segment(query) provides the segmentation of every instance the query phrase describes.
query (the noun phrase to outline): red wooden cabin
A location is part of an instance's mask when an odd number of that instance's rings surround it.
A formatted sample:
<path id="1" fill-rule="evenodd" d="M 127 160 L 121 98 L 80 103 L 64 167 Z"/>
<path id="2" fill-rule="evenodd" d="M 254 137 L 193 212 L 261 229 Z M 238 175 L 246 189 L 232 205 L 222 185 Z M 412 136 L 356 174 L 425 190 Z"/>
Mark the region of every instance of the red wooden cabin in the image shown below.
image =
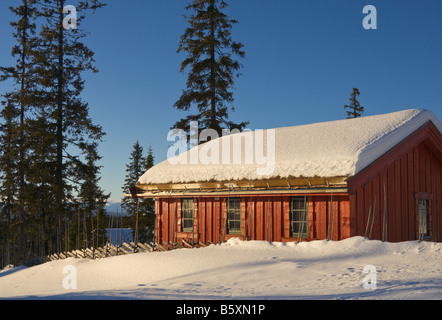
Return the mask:
<path id="1" fill-rule="evenodd" d="M 132 190 L 132 197 L 155 197 L 156 223 L 155 235 L 158 243 L 180 243 L 184 240 L 190 243 L 219 243 L 235 236 L 245 240 L 265 240 L 279 242 L 322 239 L 340 240 L 354 236 L 366 236 L 370 238 L 394 242 L 420 239 L 442 242 L 442 125 L 431 112 L 423 110 L 407 110 L 396 113 L 287 128 L 275 129 L 275 171 L 265 176 L 258 176 L 244 164 L 234 165 L 173 164 L 168 160 L 147 171 Z"/>

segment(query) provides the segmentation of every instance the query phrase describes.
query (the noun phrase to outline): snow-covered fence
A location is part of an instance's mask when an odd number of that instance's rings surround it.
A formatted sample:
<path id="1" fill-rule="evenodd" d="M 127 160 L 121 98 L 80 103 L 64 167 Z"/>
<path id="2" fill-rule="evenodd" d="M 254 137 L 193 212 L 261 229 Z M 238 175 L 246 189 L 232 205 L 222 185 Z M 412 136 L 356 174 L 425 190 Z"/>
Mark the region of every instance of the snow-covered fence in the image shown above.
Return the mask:
<path id="1" fill-rule="evenodd" d="M 42 257 L 36 257 L 27 259 L 22 265 L 29 267 L 57 260 L 63 260 L 68 258 L 87 259 L 100 259 L 114 256 L 138 253 L 145 253 L 157 251 L 166 251 L 185 248 L 197 248 L 206 247 L 213 244 L 210 240 L 205 243 L 201 241 L 196 242 L 189 242 L 183 239 L 181 243 L 171 241 L 167 243 L 163 241 L 160 245 L 158 242 L 142 243 L 136 243 L 132 242 L 128 243 L 125 242 L 120 245 L 107 244 L 104 247 L 75 250 L 67 252 L 55 253 Z"/>
<path id="2" fill-rule="evenodd" d="M 70 258 L 93 259 L 97 259 L 120 255 L 132 254 L 142 252 L 151 252 L 156 250 L 155 244 L 139 243 L 135 243 L 131 242 L 129 244 L 124 242 L 121 246 L 119 245 L 115 245 L 109 244 L 103 247 L 95 248 L 88 248 L 79 250 L 75 250 L 67 252 L 56 253 L 46 256 L 43 260 L 46 262 Z"/>
<path id="3" fill-rule="evenodd" d="M 125 242 L 120 245 L 107 244 L 103 247 L 95 248 L 89 248 L 78 250 L 68 251 L 70 252 L 54 253 L 42 258 L 38 258 L 38 262 L 34 263 L 29 263 L 29 265 L 33 265 L 56 260 L 61 260 L 69 258 L 88 259 L 100 259 L 114 256 L 138 253 L 146 253 L 156 251 L 166 251 L 184 248 L 194 248 L 205 247 L 214 243 L 208 241 L 206 244 L 201 241 L 197 243 L 192 243 L 182 240 L 182 243 L 175 242 L 175 243 L 170 242 L 168 243 L 162 242 L 162 244 L 150 242 L 151 243 L 136 243 L 132 242 L 128 243 Z"/>

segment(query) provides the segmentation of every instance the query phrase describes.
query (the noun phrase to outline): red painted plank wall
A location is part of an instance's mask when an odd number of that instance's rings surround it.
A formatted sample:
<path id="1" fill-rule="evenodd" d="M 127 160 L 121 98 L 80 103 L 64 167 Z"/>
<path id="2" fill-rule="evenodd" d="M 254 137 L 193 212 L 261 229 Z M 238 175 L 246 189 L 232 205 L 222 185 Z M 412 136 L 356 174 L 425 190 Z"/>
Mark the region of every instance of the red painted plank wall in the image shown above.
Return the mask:
<path id="1" fill-rule="evenodd" d="M 352 224 L 351 235 L 364 235 L 371 206 L 374 219 L 372 239 L 382 240 L 384 225 L 383 221 L 384 208 L 386 209 L 387 221 L 386 227 L 387 233 L 387 241 L 396 242 L 401 241 L 416 240 L 418 235 L 417 196 L 422 195 L 432 197 L 429 201 L 430 236 L 433 241 L 442 242 L 442 189 L 441 160 L 425 143 L 421 143 L 407 151 L 373 175 L 369 181 L 356 187 L 350 198 Z M 376 198 L 376 208 L 374 208 Z"/>
<path id="2" fill-rule="evenodd" d="M 296 241 L 297 237 L 290 236 L 290 200 L 292 195 L 281 194 L 271 195 L 245 195 L 241 195 L 241 234 L 237 235 L 226 234 L 226 204 L 228 197 L 194 197 L 194 225 L 193 232 L 183 232 L 181 225 L 181 198 L 156 198 L 157 223 L 156 228 L 156 240 L 160 245 L 163 241 L 167 243 L 176 241 L 181 242 L 183 238 L 190 243 L 207 242 L 217 243 L 221 241 L 225 241 L 232 237 L 237 237 L 247 240 L 264 240 L 278 242 Z M 330 236 L 334 241 L 350 237 L 350 217 L 349 198 L 347 194 L 321 194 L 307 195 L 308 203 L 308 229 L 309 237 L 303 240 L 327 239 L 328 234 L 334 231 Z M 333 230 L 331 224 L 331 217 L 333 217 Z"/>

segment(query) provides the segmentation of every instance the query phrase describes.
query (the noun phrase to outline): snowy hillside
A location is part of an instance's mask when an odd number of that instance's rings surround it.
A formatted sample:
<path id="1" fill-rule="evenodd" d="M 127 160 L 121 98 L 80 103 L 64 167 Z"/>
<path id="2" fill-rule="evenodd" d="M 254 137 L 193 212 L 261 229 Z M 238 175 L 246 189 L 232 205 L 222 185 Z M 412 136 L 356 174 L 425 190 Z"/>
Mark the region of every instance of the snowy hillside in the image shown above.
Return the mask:
<path id="1" fill-rule="evenodd" d="M 226 243 L 198 249 L 183 249 L 167 252 L 135 254 L 92 261 L 71 259 L 48 263 L 30 268 L 18 268 L 0 271 L 0 298 L 55 299 L 336 299 L 442 299 L 442 244 L 421 242 L 389 243 L 365 240 L 361 236 L 338 242 L 318 241 L 297 243 L 270 243 L 262 241 L 243 242 L 237 239 L 231 239 Z M 363 282 L 368 275 L 365 285 L 372 285 L 371 289 L 364 289 Z M 368 273 L 363 272 L 365 266 L 371 266 Z M 76 276 L 76 289 L 68 288 L 73 285 Z"/>

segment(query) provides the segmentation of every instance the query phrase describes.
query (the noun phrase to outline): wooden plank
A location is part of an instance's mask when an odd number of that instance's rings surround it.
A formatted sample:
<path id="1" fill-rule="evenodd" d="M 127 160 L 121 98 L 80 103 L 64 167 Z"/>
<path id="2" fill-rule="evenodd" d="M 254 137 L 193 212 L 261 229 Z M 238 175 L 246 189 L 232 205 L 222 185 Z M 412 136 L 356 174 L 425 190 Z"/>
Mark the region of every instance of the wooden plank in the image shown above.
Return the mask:
<path id="1" fill-rule="evenodd" d="M 123 242 L 122 246 L 124 246 L 124 248 L 132 252 L 133 253 L 135 252 L 136 246 L 132 246 L 124 242 Z"/>
<path id="2" fill-rule="evenodd" d="M 401 241 L 405 241 L 408 240 L 408 234 L 409 224 L 408 217 L 409 219 L 408 212 L 408 201 L 407 197 L 408 193 L 408 179 L 407 170 L 406 155 L 400 158 L 400 162 L 401 182 L 401 190 L 400 194 L 401 200 L 400 198 L 401 206 L 401 221 L 402 225 L 401 236 Z"/>
<path id="3" fill-rule="evenodd" d="M 101 247 L 97 248 L 97 250 L 102 258 L 105 258 L 109 256 L 109 253 L 107 253 L 105 248 L 104 247 Z"/>
<path id="4" fill-rule="evenodd" d="M 317 197 L 317 204 L 316 208 L 317 210 L 318 232 L 318 238 L 321 239 L 326 239 L 327 235 L 327 198 L 325 195 L 321 197 Z"/>
<path id="5" fill-rule="evenodd" d="M 394 172 L 393 168 L 391 166 L 387 168 L 387 175 L 388 179 L 387 186 L 387 213 L 388 211 L 387 219 L 387 223 L 389 230 L 388 242 L 389 241 L 394 241 L 395 237 L 396 229 L 397 228 L 395 220 L 395 210 L 394 199 L 395 195 L 394 190 L 395 189 Z"/>
<path id="6" fill-rule="evenodd" d="M 150 245 L 141 243 L 140 242 L 136 244 L 132 242 L 130 243 L 132 246 L 136 246 L 135 245 L 147 252 L 149 252 L 153 251 L 153 249 Z"/>
<path id="7" fill-rule="evenodd" d="M 131 248 L 144 251 L 145 250 L 142 246 L 141 248 L 141 243 L 137 242 L 139 243 L 135 243 L 132 241 L 127 244 L 131 247 Z"/>
<path id="8" fill-rule="evenodd" d="M 286 238 L 290 237 L 290 197 L 286 196 L 284 196 L 283 199 L 283 226 L 284 228 L 283 237 Z"/>
<path id="9" fill-rule="evenodd" d="M 434 160 L 433 169 L 434 170 L 432 175 L 434 184 L 433 189 L 434 198 L 432 206 L 432 216 L 435 218 L 433 223 L 434 229 L 433 235 L 434 241 L 438 242 L 442 242 L 442 175 L 441 168 L 442 170 L 442 165 L 438 158 L 434 157 L 433 160 Z"/>
<path id="10" fill-rule="evenodd" d="M 415 222 L 414 207 L 415 203 L 414 192 L 414 167 L 413 154 L 413 150 L 410 150 L 407 154 L 407 171 L 408 177 L 407 181 L 408 185 L 407 191 L 407 199 L 408 203 L 407 207 L 408 209 L 407 213 L 408 217 L 407 219 L 408 223 L 408 230 L 407 232 L 408 236 L 408 240 L 414 240 L 415 230 Z M 387 224 L 387 231 L 389 227 Z M 387 238 L 388 240 L 388 233 Z M 387 214 L 388 216 L 388 211 Z"/>
<path id="11" fill-rule="evenodd" d="M 122 252 L 118 246 L 110 245 L 109 248 L 111 250 L 116 254 L 114 255 L 118 255 Z"/>
<path id="12" fill-rule="evenodd" d="M 94 253 L 90 248 L 86 248 L 85 252 L 86 252 L 87 257 L 91 259 L 94 259 Z"/>
<path id="13" fill-rule="evenodd" d="M 131 254 L 134 253 L 122 246 L 120 247 L 118 247 L 118 253 L 129 254 Z"/>
<path id="14" fill-rule="evenodd" d="M 188 242 L 184 239 L 182 241 L 185 246 L 189 248 L 193 248 L 193 246 Z"/>
<path id="15" fill-rule="evenodd" d="M 199 244 L 201 247 L 207 247 L 206 243 L 205 245 L 200 239 Z"/>
<path id="16" fill-rule="evenodd" d="M 151 245 L 146 243 L 142 244 L 144 243 L 139 243 L 140 246 L 145 247 L 149 252 L 150 250 L 150 252 L 154 250 L 154 247 Z"/>
<path id="17" fill-rule="evenodd" d="M 198 240 L 199 243 L 201 239 L 203 242 L 207 240 L 206 229 L 205 227 L 206 223 L 206 200 L 205 198 L 201 198 L 198 202 L 199 206 L 198 213 L 198 220 L 197 231 L 199 235 Z"/>
<path id="18" fill-rule="evenodd" d="M 107 253 L 110 257 L 111 256 L 117 255 L 116 247 L 115 249 L 112 245 L 108 245 L 107 248 Z"/>
<path id="19" fill-rule="evenodd" d="M 351 215 L 350 210 L 350 197 L 348 196 L 342 196 L 341 207 L 340 217 L 341 221 L 341 235 L 340 240 L 342 240 L 351 237 L 350 228 Z"/>
<path id="20" fill-rule="evenodd" d="M 240 209 L 241 207 L 240 222 L 240 226 L 241 234 L 237 236 L 242 236 L 242 239 L 245 240 L 246 232 L 246 225 L 247 227 L 246 218 L 246 217 L 247 197 L 241 197 L 241 201 L 240 202 L 241 204 Z"/>
<path id="21" fill-rule="evenodd" d="M 167 250 L 172 249 L 171 245 L 170 244 L 165 242 L 165 241 L 162 242 L 163 248 L 164 246 Z"/>
<path id="22" fill-rule="evenodd" d="M 283 197 L 279 196 L 275 198 L 274 203 L 275 216 L 274 217 L 274 241 L 279 242 L 281 241 L 282 237 L 282 218 L 283 214 L 282 209 L 282 198 Z"/>
<path id="23" fill-rule="evenodd" d="M 210 240 L 214 241 L 213 227 L 213 203 L 214 199 L 215 198 L 211 197 L 207 199 L 206 210 L 206 226 L 205 224 L 206 241 Z"/>
<path id="24" fill-rule="evenodd" d="M 162 221 L 160 237 L 161 238 L 156 241 L 168 241 L 169 239 L 169 222 L 170 220 L 168 206 L 168 202 L 167 204 L 168 199 L 163 199 L 163 201 L 161 201 L 162 206 L 161 211 L 161 223 Z"/>
<path id="25" fill-rule="evenodd" d="M 219 243 L 220 239 L 219 237 L 220 233 L 221 215 L 220 202 L 219 197 L 216 197 L 213 206 L 213 236 L 212 241 L 216 243 Z"/>
<path id="26" fill-rule="evenodd" d="M 161 251 L 168 251 L 168 249 L 167 249 L 158 243 L 156 242 L 155 244 L 156 248 L 160 250 Z"/>
<path id="27" fill-rule="evenodd" d="M 394 175 L 395 183 L 394 187 L 395 191 L 394 197 L 395 209 L 394 213 L 395 217 L 395 222 L 396 226 L 395 231 L 395 235 L 393 239 L 391 240 L 396 241 L 401 241 L 402 237 L 402 226 L 401 215 L 402 211 L 401 196 L 401 185 L 402 181 L 400 171 L 400 163 L 397 161 L 394 165 Z"/>
<path id="28" fill-rule="evenodd" d="M 96 259 L 99 258 L 105 258 L 105 255 L 103 255 L 100 249 L 101 248 L 95 248 L 95 252 L 93 253 L 95 253 L 95 257 Z"/>
<path id="29" fill-rule="evenodd" d="M 174 243 L 171 241 L 169 241 L 169 247 L 172 249 L 176 249 L 178 244 L 178 242 L 174 242 Z"/>
<path id="30" fill-rule="evenodd" d="M 264 240 L 264 233 L 265 219 L 263 214 L 264 208 L 264 198 L 262 197 L 257 197 L 256 200 L 256 206 L 255 219 L 256 217 L 255 224 L 255 240 Z"/>
<path id="31" fill-rule="evenodd" d="M 180 243 L 178 241 L 176 244 L 176 247 L 180 248 L 180 249 L 185 247 Z"/>
<path id="32" fill-rule="evenodd" d="M 157 198 L 155 201 L 155 211 L 156 215 L 155 224 L 155 239 L 156 241 L 160 241 L 160 236 L 161 230 L 160 226 L 161 222 L 161 208 L 160 204 L 162 200 Z"/>
<path id="33" fill-rule="evenodd" d="M 67 257 L 76 258 L 75 253 L 71 251 L 69 252 L 67 252 L 65 253 Z"/>

